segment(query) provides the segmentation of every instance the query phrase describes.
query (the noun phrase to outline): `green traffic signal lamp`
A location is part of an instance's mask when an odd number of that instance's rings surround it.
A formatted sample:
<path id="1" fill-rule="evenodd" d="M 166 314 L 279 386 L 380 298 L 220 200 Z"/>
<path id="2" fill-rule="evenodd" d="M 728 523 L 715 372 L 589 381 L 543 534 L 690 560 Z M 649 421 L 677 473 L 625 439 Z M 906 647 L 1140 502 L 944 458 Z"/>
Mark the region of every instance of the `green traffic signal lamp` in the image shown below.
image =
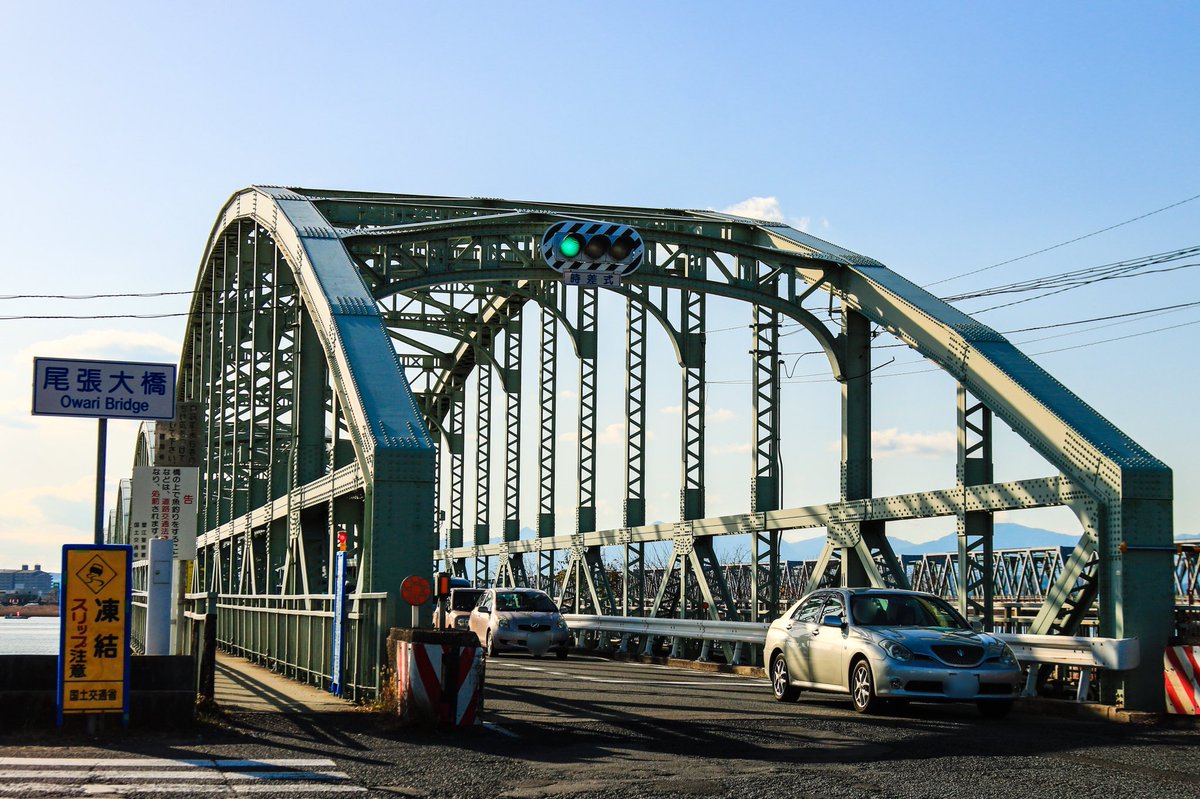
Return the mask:
<path id="1" fill-rule="evenodd" d="M 579 253 L 583 246 L 583 238 L 577 234 L 572 233 L 566 236 L 560 241 L 558 249 L 561 255 L 565 258 L 570 259 L 576 257 Z"/>

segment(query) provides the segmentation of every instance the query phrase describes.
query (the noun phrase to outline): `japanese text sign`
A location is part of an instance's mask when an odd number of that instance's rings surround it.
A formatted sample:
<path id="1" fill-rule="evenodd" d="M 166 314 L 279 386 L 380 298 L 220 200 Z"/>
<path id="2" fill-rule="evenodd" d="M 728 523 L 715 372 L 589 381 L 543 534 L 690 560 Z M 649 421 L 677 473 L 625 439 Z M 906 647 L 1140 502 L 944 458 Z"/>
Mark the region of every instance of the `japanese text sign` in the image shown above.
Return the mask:
<path id="1" fill-rule="evenodd" d="M 568 270 L 563 272 L 563 282 L 567 285 L 593 288 L 598 287 L 608 287 L 615 288 L 621 285 L 620 275 L 613 273 L 602 273 L 591 271 L 578 271 Z"/>
<path id="2" fill-rule="evenodd" d="M 58 697 L 59 714 L 114 712 L 128 712 L 129 639 L 131 598 L 131 548 L 123 545 L 65 545 L 63 550 Z"/>
<path id="3" fill-rule="evenodd" d="M 132 503 L 130 517 L 130 542 L 133 546 L 135 561 L 148 558 L 148 538 L 169 538 L 173 540 L 173 560 L 194 560 L 196 556 L 197 512 L 197 499 L 199 472 L 198 467 L 159 467 L 139 466 L 134 468 L 132 482 Z"/>
<path id="4" fill-rule="evenodd" d="M 46 415 L 149 420 L 174 418 L 176 366 L 172 364 L 72 360 L 52 358 L 34 358 L 33 415 Z"/>

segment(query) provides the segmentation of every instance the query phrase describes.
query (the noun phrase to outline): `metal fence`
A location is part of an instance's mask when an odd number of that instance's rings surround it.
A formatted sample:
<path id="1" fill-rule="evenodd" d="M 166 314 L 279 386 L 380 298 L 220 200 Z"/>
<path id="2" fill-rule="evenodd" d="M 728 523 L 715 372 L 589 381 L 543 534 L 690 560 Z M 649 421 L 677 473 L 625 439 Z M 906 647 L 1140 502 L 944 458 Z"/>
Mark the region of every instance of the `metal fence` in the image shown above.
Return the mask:
<path id="1" fill-rule="evenodd" d="M 334 594 L 257 595 L 221 594 L 217 598 L 216 638 L 220 649 L 264 666 L 300 682 L 328 690 L 332 680 L 333 654 Z M 347 595 L 349 609 L 343 630 L 346 658 L 342 680 L 343 696 L 354 701 L 367 701 L 377 696 L 381 685 L 381 665 L 387 631 L 381 628 L 386 592 Z"/>

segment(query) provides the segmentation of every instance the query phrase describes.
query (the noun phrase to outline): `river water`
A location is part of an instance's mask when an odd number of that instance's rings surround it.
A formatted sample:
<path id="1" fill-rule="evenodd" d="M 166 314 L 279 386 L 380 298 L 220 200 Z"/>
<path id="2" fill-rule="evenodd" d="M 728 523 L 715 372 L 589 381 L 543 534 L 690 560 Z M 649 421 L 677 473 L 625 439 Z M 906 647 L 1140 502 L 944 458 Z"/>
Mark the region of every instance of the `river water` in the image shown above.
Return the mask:
<path id="1" fill-rule="evenodd" d="M 23 620 L 13 620 L 0 618 L 0 655 L 11 654 L 57 654 L 59 647 L 60 617 L 31 617 Z"/>

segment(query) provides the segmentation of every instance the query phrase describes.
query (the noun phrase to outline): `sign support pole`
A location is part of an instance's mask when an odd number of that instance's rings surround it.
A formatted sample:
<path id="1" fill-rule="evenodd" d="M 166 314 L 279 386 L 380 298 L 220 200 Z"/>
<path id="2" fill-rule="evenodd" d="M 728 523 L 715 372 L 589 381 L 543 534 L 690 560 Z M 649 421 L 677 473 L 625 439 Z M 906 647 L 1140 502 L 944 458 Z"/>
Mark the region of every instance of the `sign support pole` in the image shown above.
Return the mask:
<path id="1" fill-rule="evenodd" d="M 99 545 L 104 544 L 104 502 L 107 434 L 107 418 L 101 416 L 98 420 L 98 434 L 97 457 L 95 521 L 94 536 L 94 544 Z"/>

